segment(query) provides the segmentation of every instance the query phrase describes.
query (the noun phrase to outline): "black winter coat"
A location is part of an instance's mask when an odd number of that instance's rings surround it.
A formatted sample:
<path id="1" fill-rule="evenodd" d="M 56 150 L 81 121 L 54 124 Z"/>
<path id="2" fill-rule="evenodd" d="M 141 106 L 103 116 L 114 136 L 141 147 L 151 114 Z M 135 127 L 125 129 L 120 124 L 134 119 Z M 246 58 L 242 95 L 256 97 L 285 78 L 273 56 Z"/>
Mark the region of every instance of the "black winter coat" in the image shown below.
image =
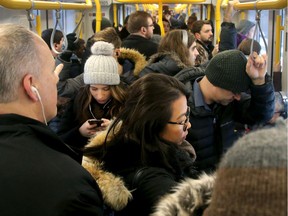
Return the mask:
<path id="1" fill-rule="evenodd" d="M 21 216 L 25 215 L 34 216 L 74 216 L 86 216 L 103 215 L 103 200 L 98 186 L 90 174 L 74 160 L 75 156 L 74 152 L 62 142 L 59 139 L 47 126 L 35 120 L 14 114 L 4 114 L 0 116 L 0 170 L 1 174 L 0 183 L 0 216 Z"/>
<path id="2" fill-rule="evenodd" d="M 148 39 L 141 36 L 135 35 L 130 35 L 122 42 L 121 47 L 132 49 L 136 50 L 142 54 L 147 58 L 145 59 L 149 59 L 151 55 L 157 53 L 158 45 L 151 40 Z"/>
<path id="3" fill-rule="evenodd" d="M 263 124 L 270 120 L 274 112 L 274 91 L 272 82 L 268 76 L 266 78 L 266 84 L 259 86 L 250 85 L 251 95 L 243 94 L 240 101 L 232 101 L 229 105 L 225 106 L 216 103 L 210 112 L 203 107 L 195 107 L 195 103 L 193 86 L 195 79 L 201 75 L 201 72 L 192 69 L 188 69 L 180 72 L 176 77 L 186 85 L 191 92 L 188 103 L 191 109 L 190 114 L 190 120 L 191 126 L 186 140 L 191 143 L 195 149 L 197 156 L 195 163 L 195 166 L 198 171 L 204 171 L 209 172 L 214 171 L 223 153 L 229 149 L 239 136 L 234 132 L 235 126 L 235 122 L 252 125 Z"/>

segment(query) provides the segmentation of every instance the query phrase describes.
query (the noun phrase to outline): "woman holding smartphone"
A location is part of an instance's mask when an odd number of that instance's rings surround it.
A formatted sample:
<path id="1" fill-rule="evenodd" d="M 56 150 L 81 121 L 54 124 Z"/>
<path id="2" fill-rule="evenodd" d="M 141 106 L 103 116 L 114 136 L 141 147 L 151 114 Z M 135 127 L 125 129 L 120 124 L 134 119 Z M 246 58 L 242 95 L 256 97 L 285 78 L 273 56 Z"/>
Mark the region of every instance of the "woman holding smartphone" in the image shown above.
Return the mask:
<path id="1" fill-rule="evenodd" d="M 64 141 L 80 154 L 79 160 L 82 159 L 81 149 L 87 144 L 88 139 L 95 135 L 100 131 L 105 130 L 109 125 L 112 118 L 117 116 L 123 106 L 126 92 L 125 87 L 120 81 L 120 77 L 118 73 L 118 65 L 117 61 L 113 55 L 114 51 L 114 46 L 110 43 L 102 41 L 98 41 L 91 47 L 92 54 L 85 63 L 84 72 L 84 81 L 85 85 L 81 88 L 73 101 L 71 101 L 69 110 L 67 110 L 65 114 L 66 116 L 61 123 L 60 126 L 59 134 Z"/>

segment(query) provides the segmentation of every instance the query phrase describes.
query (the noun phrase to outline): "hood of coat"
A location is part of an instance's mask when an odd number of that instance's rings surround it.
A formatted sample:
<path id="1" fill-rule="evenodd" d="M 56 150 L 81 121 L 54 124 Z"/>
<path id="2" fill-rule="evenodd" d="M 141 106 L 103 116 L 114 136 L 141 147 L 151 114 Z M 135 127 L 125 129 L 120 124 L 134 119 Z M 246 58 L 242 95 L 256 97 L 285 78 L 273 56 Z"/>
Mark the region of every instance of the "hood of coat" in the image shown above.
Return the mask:
<path id="1" fill-rule="evenodd" d="M 148 64 L 149 65 L 150 65 L 163 59 L 163 58 L 167 58 L 168 56 L 168 59 L 173 60 L 177 66 L 178 67 L 183 69 L 188 67 L 187 65 L 182 62 L 178 55 L 174 52 L 160 52 L 158 53 L 157 53 L 151 56 L 149 61 Z"/>
<path id="2" fill-rule="evenodd" d="M 194 179 L 188 178 L 174 187 L 172 193 L 166 195 L 160 200 L 156 206 L 155 211 L 151 216 L 160 216 L 165 215 L 170 216 L 174 215 L 189 216 L 193 216 L 202 215 L 203 211 L 207 208 L 211 201 L 211 197 L 215 180 L 215 175 L 202 174 L 198 179 Z"/>
<path id="3" fill-rule="evenodd" d="M 114 210 L 118 211 L 124 208 L 128 203 L 132 196 L 131 192 L 127 189 L 123 180 L 119 177 L 103 169 L 103 164 L 95 158 L 90 158 L 84 156 L 82 161 L 82 165 L 93 177 L 96 181 L 102 193 L 103 199 L 105 204 Z M 100 132 L 98 135 L 91 139 L 87 146 L 87 147 L 91 147 L 103 145 L 105 141 L 106 136 L 108 129 L 107 130 Z M 110 140 L 112 136 L 108 137 L 108 140 Z"/>
<path id="4" fill-rule="evenodd" d="M 120 54 L 119 58 L 126 59 L 127 59 L 135 64 L 133 74 L 135 75 L 133 76 L 138 76 L 139 74 L 144 68 L 147 64 L 147 62 L 145 56 L 141 54 L 141 53 L 136 50 L 131 49 L 127 48 L 120 48 Z"/>

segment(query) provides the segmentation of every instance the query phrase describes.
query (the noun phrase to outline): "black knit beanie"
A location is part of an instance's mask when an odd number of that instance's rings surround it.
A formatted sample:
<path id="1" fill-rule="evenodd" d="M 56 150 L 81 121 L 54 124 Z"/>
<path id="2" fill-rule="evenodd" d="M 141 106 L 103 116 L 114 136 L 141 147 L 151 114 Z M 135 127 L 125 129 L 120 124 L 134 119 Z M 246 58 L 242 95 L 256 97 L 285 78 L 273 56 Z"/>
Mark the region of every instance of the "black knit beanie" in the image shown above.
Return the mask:
<path id="1" fill-rule="evenodd" d="M 205 211 L 203 215 L 208 216 L 287 216 L 287 124 L 284 120 L 278 119 L 275 127 L 267 129 L 263 129 L 249 134 L 238 140 L 228 151 L 222 159 L 216 174 L 216 180 L 213 191 L 210 205 Z"/>
<path id="2" fill-rule="evenodd" d="M 246 72 L 246 66 L 247 60 L 245 56 L 241 51 L 237 50 L 229 50 L 221 52 L 212 58 L 209 63 L 205 71 L 206 76 L 210 83 L 211 83 L 215 86 L 231 91 L 235 93 L 245 92 L 249 87 L 251 83 L 251 79 L 249 77 Z"/>

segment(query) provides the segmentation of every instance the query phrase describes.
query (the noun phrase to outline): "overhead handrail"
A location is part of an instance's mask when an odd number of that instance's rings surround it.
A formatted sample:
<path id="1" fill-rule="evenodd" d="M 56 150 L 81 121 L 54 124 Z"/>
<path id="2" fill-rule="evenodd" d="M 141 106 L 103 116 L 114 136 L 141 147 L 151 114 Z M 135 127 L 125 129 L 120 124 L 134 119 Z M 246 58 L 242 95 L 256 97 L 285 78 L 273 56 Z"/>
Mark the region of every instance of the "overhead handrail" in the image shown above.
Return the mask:
<path id="1" fill-rule="evenodd" d="M 61 24 L 61 22 L 59 22 L 60 18 L 61 18 L 60 11 L 58 10 L 56 10 L 56 20 L 55 27 L 54 27 L 51 35 L 50 42 L 51 48 L 53 52 L 59 55 L 60 54 L 66 51 L 68 47 L 68 43 L 66 35 L 63 28 Z M 64 40 L 64 47 L 61 52 L 58 52 L 54 47 L 54 39 L 56 30 L 58 25 L 59 25 L 60 31 L 62 32 Z"/>
<path id="2" fill-rule="evenodd" d="M 192 3 L 199 3 L 206 2 L 206 0 L 114 0 L 114 2 L 124 3 L 128 4 L 132 3 L 137 4 L 137 3 L 148 4 L 152 4 L 156 3 L 158 4 L 159 2 L 168 4 L 171 3 L 189 3 L 187 4 Z"/>
<path id="3" fill-rule="evenodd" d="M 50 1 L 36 1 L 34 0 L 33 3 L 29 0 L 0 0 L 0 5 L 6 8 L 13 9 L 24 9 L 28 10 L 32 8 L 34 5 L 34 9 L 43 10 L 63 9 L 64 10 L 77 10 L 90 9 L 93 7 L 92 2 L 92 0 L 86 0 L 86 3 L 72 3 L 62 2 L 62 3 L 55 1 L 54 2 Z"/>
<path id="4" fill-rule="evenodd" d="M 252 9 L 263 10 L 280 9 L 286 8 L 287 6 L 287 0 L 272 0 L 266 1 L 266 0 L 264 1 L 250 2 L 236 3 L 234 6 L 235 9 L 238 10 L 254 10 Z"/>

